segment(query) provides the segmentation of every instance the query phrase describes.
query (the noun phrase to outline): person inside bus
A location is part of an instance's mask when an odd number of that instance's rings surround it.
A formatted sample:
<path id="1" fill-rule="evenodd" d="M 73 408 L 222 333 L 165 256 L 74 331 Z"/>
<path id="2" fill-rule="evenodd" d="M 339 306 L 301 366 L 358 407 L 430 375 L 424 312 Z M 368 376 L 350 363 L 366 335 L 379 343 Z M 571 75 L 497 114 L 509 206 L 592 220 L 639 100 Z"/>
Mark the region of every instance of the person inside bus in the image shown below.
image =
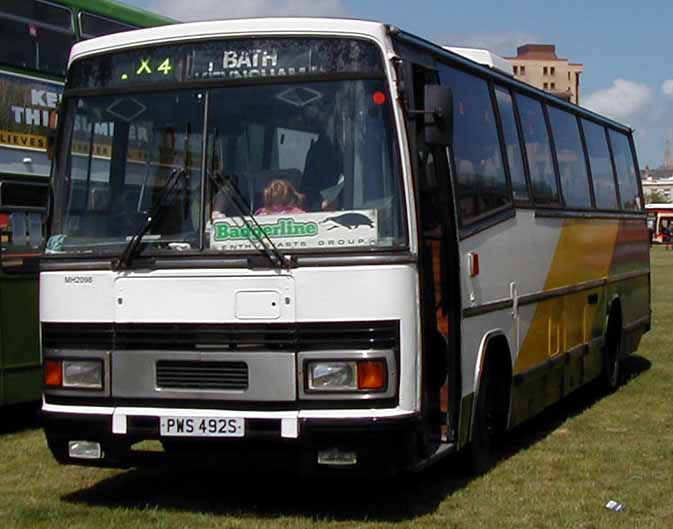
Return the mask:
<path id="1" fill-rule="evenodd" d="M 340 176 L 342 172 L 342 161 L 330 131 L 329 113 L 315 104 L 308 108 L 306 114 L 306 121 L 319 127 L 318 139 L 312 142 L 306 156 L 302 189 L 306 199 L 305 206 L 308 211 L 329 211 L 338 209 L 341 197 L 339 193 L 331 201 L 324 198 L 322 192 L 338 185 Z"/>
<path id="2" fill-rule="evenodd" d="M 666 219 L 661 222 L 662 241 L 665 243 L 665 250 L 670 250 L 673 244 L 673 226 L 670 220 Z"/>
<path id="3" fill-rule="evenodd" d="M 191 170 L 187 167 L 188 172 L 175 187 L 171 202 L 163 205 L 157 227 L 157 232 L 165 234 L 177 234 L 195 229 L 198 225 L 198 217 L 200 193 L 198 187 L 192 188 L 193 184 L 192 180 L 193 176 Z M 152 195 L 152 207 L 162 195 L 164 186 L 169 184 L 171 178 L 186 165 L 185 160 L 189 153 L 185 151 L 190 147 L 178 140 L 178 131 L 171 124 L 159 130 L 161 139 L 158 149 L 159 162 L 155 176 L 155 185 Z"/>
<path id="4" fill-rule="evenodd" d="M 289 181 L 282 179 L 277 179 L 271 181 L 265 188 L 263 194 L 264 206 L 256 211 L 254 215 L 270 215 L 289 214 L 304 213 L 302 207 L 304 199 L 304 194 L 298 193 L 295 188 Z"/>

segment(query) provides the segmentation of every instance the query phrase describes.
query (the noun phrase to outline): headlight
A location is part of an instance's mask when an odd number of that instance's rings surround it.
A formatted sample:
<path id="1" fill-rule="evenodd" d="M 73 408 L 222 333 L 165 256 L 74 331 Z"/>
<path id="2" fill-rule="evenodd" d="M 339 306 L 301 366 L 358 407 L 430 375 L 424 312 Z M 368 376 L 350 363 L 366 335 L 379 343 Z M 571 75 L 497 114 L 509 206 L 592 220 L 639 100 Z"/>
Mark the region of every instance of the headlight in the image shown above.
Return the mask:
<path id="1" fill-rule="evenodd" d="M 380 359 L 372 360 L 342 361 L 335 360 L 323 361 L 312 361 L 307 364 L 308 372 L 307 387 L 309 391 L 323 392 L 336 391 L 344 392 L 363 391 L 373 392 L 385 391 L 387 387 L 387 368 L 385 360 Z"/>
<path id="2" fill-rule="evenodd" d="M 349 391 L 357 390 L 357 363 L 350 361 L 322 361 L 308 363 L 308 389 L 315 391 Z"/>
<path id="3" fill-rule="evenodd" d="M 82 360 L 63 360 L 63 387 L 71 388 L 102 389 L 103 385 L 103 369 L 102 362 L 97 360 L 86 361 Z"/>

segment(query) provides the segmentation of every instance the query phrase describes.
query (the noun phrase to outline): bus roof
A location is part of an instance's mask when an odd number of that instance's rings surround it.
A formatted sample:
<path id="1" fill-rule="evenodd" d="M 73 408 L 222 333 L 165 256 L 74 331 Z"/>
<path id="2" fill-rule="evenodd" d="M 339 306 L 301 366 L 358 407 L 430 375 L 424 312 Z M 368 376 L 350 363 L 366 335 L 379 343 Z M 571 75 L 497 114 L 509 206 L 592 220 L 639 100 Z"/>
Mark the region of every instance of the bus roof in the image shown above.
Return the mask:
<path id="1" fill-rule="evenodd" d="M 485 63 L 476 62 L 476 57 L 469 57 L 446 48 L 421 37 L 402 31 L 397 27 L 374 21 L 357 19 L 302 17 L 266 17 L 256 18 L 233 19 L 176 24 L 109 35 L 78 43 L 71 49 L 70 64 L 75 60 L 88 55 L 135 47 L 156 45 L 166 42 L 195 40 L 220 37 L 286 35 L 323 35 L 328 34 L 355 37 L 367 37 L 377 41 L 385 48 L 391 35 L 408 43 L 426 48 L 429 52 L 452 59 L 470 69 L 493 77 L 561 107 L 610 125 L 615 128 L 630 132 L 631 128 L 610 118 L 603 116 L 583 107 L 573 104 L 517 79 L 495 67 Z"/>
<path id="2" fill-rule="evenodd" d="M 293 17 L 272 17 L 268 18 L 252 18 L 197 22 L 163 26 L 103 36 L 78 43 L 72 48 L 70 62 L 87 55 L 107 52 L 119 49 L 159 44 L 166 41 L 179 41 L 203 39 L 225 36 L 292 35 L 328 34 L 367 37 L 371 38 L 383 44 L 387 38 L 387 31 L 384 23 L 353 19 Z"/>
<path id="3" fill-rule="evenodd" d="M 79 10 L 111 18 L 112 19 L 131 24 L 148 27 L 176 23 L 176 20 L 167 17 L 161 16 L 146 10 L 129 5 L 124 3 L 111 0 L 49 0 L 53 3 Z"/>
<path id="4" fill-rule="evenodd" d="M 673 204 L 671 203 L 651 203 L 645 205 L 646 210 L 673 210 Z"/>
<path id="5" fill-rule="evenodd" d="M 471 48 L 451 46 L 444 46 L 443 48 L 449 51 L 462 56 L 473 61 L 499 71 L 508 75 L 513 76 L 513 67 L 510 62 L 487 49 L 479 48 Z"/>

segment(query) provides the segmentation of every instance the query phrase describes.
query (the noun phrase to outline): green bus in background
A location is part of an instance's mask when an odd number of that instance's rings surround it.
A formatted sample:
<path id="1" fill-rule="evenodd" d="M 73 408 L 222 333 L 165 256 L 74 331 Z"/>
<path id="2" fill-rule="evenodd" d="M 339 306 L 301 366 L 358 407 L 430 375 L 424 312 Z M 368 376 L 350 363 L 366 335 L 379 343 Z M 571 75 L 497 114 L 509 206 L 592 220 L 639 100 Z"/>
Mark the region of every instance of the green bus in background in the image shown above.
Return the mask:
<path id="1" fill-rule="evenodd" d="M 25 258 L 40 252 L 44 239 L 44 224 L 49 195 L 50 158 L 49 149 L 56 125 L 56 109 L 61 98 L 70 48 L 75 42 L 103 35 L 139 28 L 168 24 L 175 21 L 142 10 L 107 0 L 1 0 L 0 5 L 0 227 L 2 267 L 0 274 L 0 405 L 40 400 L 41 392 L 41 359 L 39 346 L 37 276 L 28 272 L 22 265 Z"/>

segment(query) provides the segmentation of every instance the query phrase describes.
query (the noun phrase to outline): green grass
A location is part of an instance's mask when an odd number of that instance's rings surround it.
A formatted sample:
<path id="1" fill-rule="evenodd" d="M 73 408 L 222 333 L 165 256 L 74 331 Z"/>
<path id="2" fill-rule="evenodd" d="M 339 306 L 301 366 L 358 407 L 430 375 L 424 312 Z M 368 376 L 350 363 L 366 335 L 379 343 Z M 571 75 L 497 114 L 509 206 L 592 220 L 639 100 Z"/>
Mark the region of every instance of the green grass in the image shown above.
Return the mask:
<path id="1" fill-rule="evenodd" d="M 671 383 L 673 379 L 673 335 L 673 253 L 657 248 L 652 252 L 654 329 L 644 338 L 637 355 L 627 360 L 628 382 L 613 395 L 606 396 L 593 387 L 586 388 L 511 434 L 506 457 L 488 475 L 469 481 L 454 472 L 455 457 L 419 475 L 384 481 L 352 480 L 337 481 L 307 480 L 285 475 L 237 476 L 222 470 L 209 472 L 160 470 L 120 471 L 57 466 L 49 454 L 42 432 L 15 410 L 0 417 L 0 527 L 23 528 L 212 528 L 340 527 L 489 528 L 584 528 L 673 528 L 673 403 Z M 626 511 L 617 514 L 603 507 L 610 498 L 626 504 Z"/>

